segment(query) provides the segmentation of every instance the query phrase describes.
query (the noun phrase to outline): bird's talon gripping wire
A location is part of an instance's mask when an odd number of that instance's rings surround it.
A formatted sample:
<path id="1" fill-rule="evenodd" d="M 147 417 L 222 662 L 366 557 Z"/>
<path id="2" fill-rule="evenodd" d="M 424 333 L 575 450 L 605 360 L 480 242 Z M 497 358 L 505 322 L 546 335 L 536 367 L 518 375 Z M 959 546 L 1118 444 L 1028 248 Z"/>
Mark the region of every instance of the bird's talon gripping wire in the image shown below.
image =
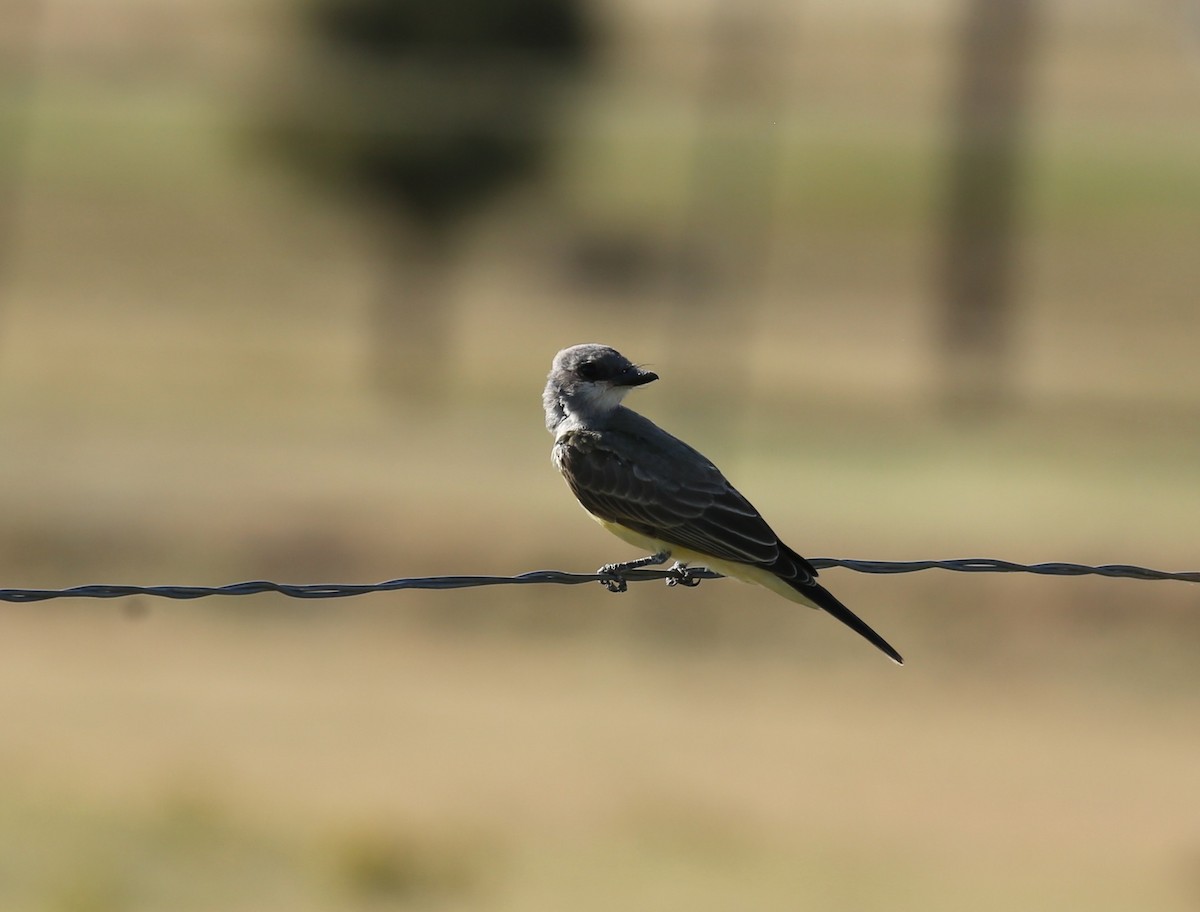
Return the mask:
<path id="1" fill-rule="evenodd" d="M 698 586 L 702 580 L 691 575 L 691 572 L 687 566 L 677 561 L 667 571 L 673 575 L 666 580 L 667 586 L 672 587 L 680 585 L 691 588 Z"/>
<path id="2" fill-rule="evenodd" d="M 600 580 L 601 583 L 609 592 L 618 593 L 627 591 L 628 586 L 626 580 L 620 575 L 620 571 L 624 569 L 623 565 L 617 564 L 605 564 L 596 571 L 598 575 L 612 577 Z"/>
<path id="3" fill-rule="evenodd" d="M 607 564 L 598 569 L 597 575 L 609 576 L 614 578 L 599 581 L 611 592 L 622 592 L 627 591 L 627 582 L 621 575 L 626 571 L 663 563 L 669 558 L 669 552 L 664 550 L 632 561 Z"/>

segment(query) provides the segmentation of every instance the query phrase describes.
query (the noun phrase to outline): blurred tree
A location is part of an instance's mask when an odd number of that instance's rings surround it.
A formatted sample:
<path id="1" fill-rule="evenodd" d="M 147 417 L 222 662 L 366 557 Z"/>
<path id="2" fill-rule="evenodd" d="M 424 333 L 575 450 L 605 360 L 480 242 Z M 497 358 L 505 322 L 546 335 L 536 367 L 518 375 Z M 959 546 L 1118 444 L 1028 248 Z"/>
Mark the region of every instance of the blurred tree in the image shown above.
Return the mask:
<path id="1" fill-rule="evenodd" d="M 437 394 L 450 314 L 445 292 L 455 234 L 467 217 L 512 183 L 536 174 L 549 153 L 556 93 L 568 76 L 585 62 L 592 41 L 581 0 L 309 0 L 303 18 L 310 54 L 275 116 L 272 133 L 288 157 L 317 180 L 352 195 L 368 211 L 382 261 L 382 285 L 373 312 L 374 377 L 386 395 Z"/>
<path id="2" fill-rule="evenodd" d="M 1020 167 L 1027 115 L 1027 88 L 1035 24 L 1035 0 L 966 0 L 958 93 L 956 102 L 940 270 L 944 318 L 943 343 L 947 400 L 951 406 L 975 409 L 994 407 L 1009 396 Z"/>

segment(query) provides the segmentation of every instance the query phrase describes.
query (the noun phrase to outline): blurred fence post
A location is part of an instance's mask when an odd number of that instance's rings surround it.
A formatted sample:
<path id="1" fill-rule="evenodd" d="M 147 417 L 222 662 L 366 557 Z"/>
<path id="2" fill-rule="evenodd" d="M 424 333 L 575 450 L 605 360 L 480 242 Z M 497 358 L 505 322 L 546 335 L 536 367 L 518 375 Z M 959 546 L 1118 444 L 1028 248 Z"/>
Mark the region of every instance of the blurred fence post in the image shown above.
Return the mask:
<path id="1" fill-rule="evenodd" d="M 1035 0 L 966 0 L 950 155 L 938 273 L 942 311 L 942 350 L 945 403 L 950 407 L 975 410 L 995 408 L 1011 396 L 1013 327 L 1021 164 L 1028 113 L 1028 84 L 1035 30 Z"/>
<path id="2" fill-rule="evenodd" d="M 689 329 L 675 355 L 692 363 L 721 364 L 720 389 L 709 391 L 736 401 L 745 385 L 749 368 L 748 336 L 764 303 L 772 246 L 782 150 L 779 122 L 786 95 L 786 64 L 791 50 L 790 5 L 760 0 L 742 3 L 714 0 L 708 5 L 703 66 L 697 86 L 696 125 L 690 162 L 676 287 L 668 305 L 668 323 Z"/>

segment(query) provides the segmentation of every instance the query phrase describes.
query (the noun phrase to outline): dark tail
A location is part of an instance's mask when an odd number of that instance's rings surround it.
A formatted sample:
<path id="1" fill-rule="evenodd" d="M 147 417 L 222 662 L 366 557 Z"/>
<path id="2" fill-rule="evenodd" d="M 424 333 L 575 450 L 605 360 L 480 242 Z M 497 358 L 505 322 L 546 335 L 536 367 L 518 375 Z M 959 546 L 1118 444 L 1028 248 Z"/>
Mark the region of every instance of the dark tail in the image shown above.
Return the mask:
<path id="1" fill-rule="evenodd" d="M 786 579 L 786 582 L 802 595 L 864 638 L 899 665 L 904 665 L 903 658 L 893 647 L 861 619 L 846 607 L 826 589 L 813 579 L 809 578 L 806 582 L 800 579 Z"/>

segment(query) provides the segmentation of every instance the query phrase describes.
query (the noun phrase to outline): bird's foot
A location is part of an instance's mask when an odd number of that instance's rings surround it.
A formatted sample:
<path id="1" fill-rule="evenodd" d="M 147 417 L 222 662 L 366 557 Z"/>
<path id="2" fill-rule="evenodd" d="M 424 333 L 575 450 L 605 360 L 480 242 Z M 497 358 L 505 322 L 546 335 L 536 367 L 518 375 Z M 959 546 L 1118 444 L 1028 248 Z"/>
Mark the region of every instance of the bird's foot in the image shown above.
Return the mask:
<path id="1" fill-rule="evenodd" d="M 669 557 L 669 552 L 662 551 L 629 562 L 605 564 L 597 570 L 597 575 L 611 577 L 599 581 L 611 592 L 627 592 L 627 583 L 622 574 L 626 571 L 652 565 L 664 563 Z"/>
<path id="2" fill-rule="evenodd" d="M 676 561 L 667 571 L 673 575 L 665 581 L 670 588 L 679 585 L 691 588 L 700 585 L 701 579 L 691 575 L 692 571 L 683 563 Z"/>
<path id="3" fill-rule="evenodd" d="M 620 574 L 622 570 L 627 569 L 625 565 L 613 563 L 602 566 L 596 571 L 597 575 L 608 576 L 611 578 L 600 580 L 601 584 L 610 592 L 618 593 L 627 591 L 628 586 L 626 581 Z"/>

